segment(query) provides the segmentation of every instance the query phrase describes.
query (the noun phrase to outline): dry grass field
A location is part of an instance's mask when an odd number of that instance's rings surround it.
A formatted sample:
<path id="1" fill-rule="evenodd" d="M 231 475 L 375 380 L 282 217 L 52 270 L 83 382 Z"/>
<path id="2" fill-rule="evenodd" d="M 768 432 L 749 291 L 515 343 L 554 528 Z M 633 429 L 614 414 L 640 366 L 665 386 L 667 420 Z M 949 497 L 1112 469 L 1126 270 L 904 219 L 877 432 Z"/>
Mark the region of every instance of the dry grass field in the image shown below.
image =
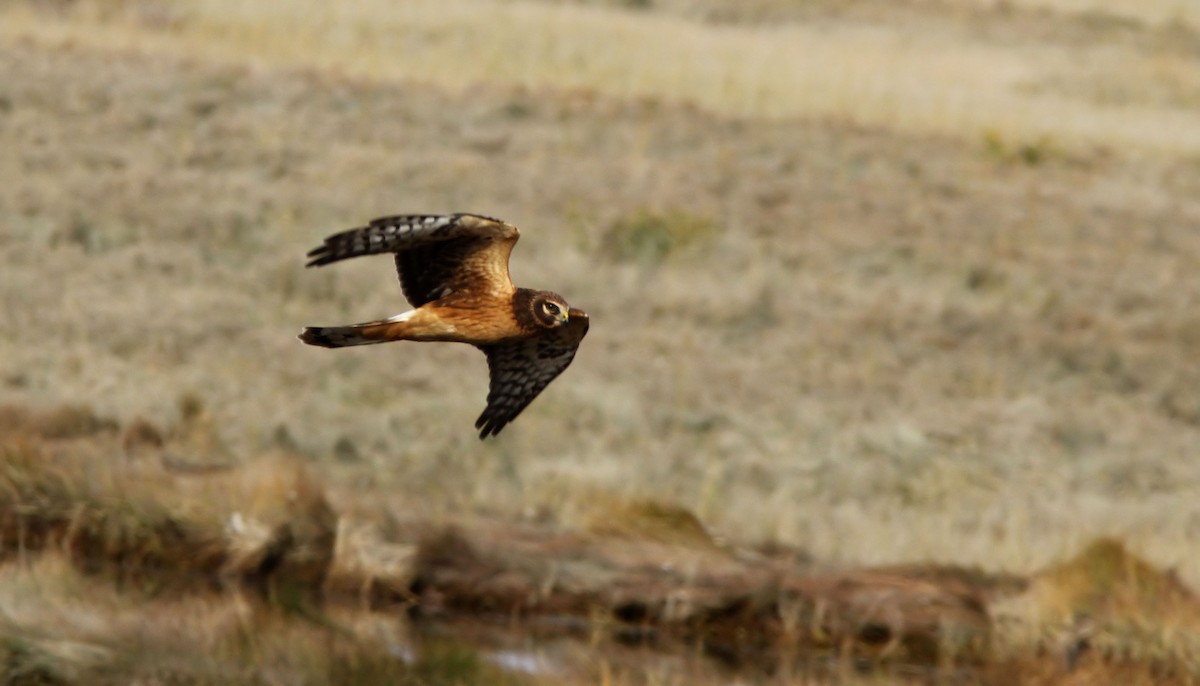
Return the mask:
<path id="1" fill-rule="evenodd" d="M 125 429 L 144 425 L 168 436 L 148 459 L 182 473 L 260 473 L 260 456 L 283 453 L 298 462 L 332 517 L 372 522 L 488 520 L 581 531 L 622 503 L 653 501 L 695 513 L 721 545 L 800 550 L 825 568 L 943 563 L 1044 580 L 1100 536 L 1122 541 L 1136 561 L 1182 587 L 1200 588 L 1200 112 L 1200 13 L 1193 2 L 1069 0 L 966 1 L 466 0 L 270 3 L 227 0 L 11 0 L 0 5 L 0 404 L 36 414 L 72 404 Z M 148 645 L 177 671 L 139 672 L 148 683 L 297 683 L 296 674 L 334 675 L 342 657 L 364 667 L 360 683 L 495 683 L 494 663 L 447 649 L 466 671 L 418 671 L 224 597 L 156 597 L 154 611 L 53 555 L 16 556 L 19 536 L 2 541 L 14 564 L 0 568 L 0 652 L 12 683 L 123 682 Z M 384 213 L 462 211 L 499 215 L 524 229 L 511 266 L 517 283 L 554 289 L 591 314 L 592 329 L 572 367 L 497 440 L 479 443 L 470 427 L 487 394 L 484 358 L 466 347 L 402 344 L 330 352 L 296 342 L 301 325 L 361 321 L 405 309 L 387 258 L 303 270 L 303 253 L 327 234 Z M 1025 673 L 1030 683 L 1200 681 L 1197 621 L 1151 612 L 1091 643 L 1133 660 L 1136 672 Z M 1005 645 L 1042 646 L 1053 628 L 1097 621 L 1074 600 L 1022 606 L 1029 594 L 991 606 L 992 618 L 1026 617 Z M 206 631 L 220 654 L 283 670 L 209 674 L 155 641 L 193 642 Z M 203 541 L 222 542 L 239 499 L 255 493 L 230 486 L 194 494 Z M 571 672 L 580 683 L 704 683 L 660 664 Z M 14 682 L 18 658 L 26 633 L 70 654 L 79 672 L 34 670 Z M 136 443 L 92 441 L 94 426 L 70 445 L 97 461 L 135 461 Z M 121 470 L 114 503 L 165 483 Z M 28 517 L 27 492 L 12 486 L 1 499 Z M 7 470 L 27 449 L 5 437 Z M 953 678 L 1007 683 L 986 670 Z M 91 624 L 65 626 L 80 602 Z M 272 633 L 248 649 L 236 635 Z M 321 656 L 300 665 L 289 650 Z"/>

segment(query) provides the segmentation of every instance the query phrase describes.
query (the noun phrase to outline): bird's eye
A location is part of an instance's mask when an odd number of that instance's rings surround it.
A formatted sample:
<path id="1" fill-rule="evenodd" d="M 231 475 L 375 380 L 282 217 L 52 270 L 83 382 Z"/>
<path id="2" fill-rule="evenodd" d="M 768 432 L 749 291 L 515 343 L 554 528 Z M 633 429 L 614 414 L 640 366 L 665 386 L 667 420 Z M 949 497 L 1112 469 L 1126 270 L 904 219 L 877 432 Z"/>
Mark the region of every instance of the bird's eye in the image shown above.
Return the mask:
<path id="1" fill-rule="evenodd" d="M 549 315 L 556 316 L 560 313 L 560 309 L 555 303 L 549 302 L 545 302 L 542 307 L 544 312 Z"/>

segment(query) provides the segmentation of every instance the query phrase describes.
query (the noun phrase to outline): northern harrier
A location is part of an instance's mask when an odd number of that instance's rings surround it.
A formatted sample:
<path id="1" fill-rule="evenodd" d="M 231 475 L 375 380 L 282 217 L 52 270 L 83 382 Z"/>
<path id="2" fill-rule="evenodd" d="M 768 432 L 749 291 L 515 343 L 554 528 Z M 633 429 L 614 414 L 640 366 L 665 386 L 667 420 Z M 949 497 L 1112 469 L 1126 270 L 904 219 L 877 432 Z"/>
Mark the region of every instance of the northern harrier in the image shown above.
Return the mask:
<path id="1" fill-rule="evenodd" d="M 390 216 L 373 220 L 368 225 L 332 235 L 309 253 L 309 268 L 363 255 L 393 252 L 403 293 L 415 309 L 381 320 L 341 327 L 306 327 L 298 338 L 307 344 L 331 348 L 381 343 L 398 340 L 463 342 L 474 345 L 486 354 L 491 377 L 486 408 L 475 423 L 481 438 L 497 434 L 569 365 L 590 324 L 586 312 L 571 307 L 556 293 L 514 287 L 509 276 L 508 259 L 520 233 L 516 227 L 496 219 L 471 214 Z"/>

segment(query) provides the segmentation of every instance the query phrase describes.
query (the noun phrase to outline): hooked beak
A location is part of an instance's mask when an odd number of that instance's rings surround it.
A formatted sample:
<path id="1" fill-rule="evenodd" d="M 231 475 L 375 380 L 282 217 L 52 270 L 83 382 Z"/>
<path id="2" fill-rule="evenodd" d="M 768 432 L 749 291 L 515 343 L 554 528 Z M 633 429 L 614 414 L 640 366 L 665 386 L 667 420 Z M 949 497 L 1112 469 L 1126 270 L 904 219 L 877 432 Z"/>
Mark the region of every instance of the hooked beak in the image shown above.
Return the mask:
<path id="1" fill-rule="evenodd" d="M 572 328 L 572 330 L 576 330 L 580 331 L 579 336 L 585 335 L 589 327 L 589 317 L 585 311 L 575 308 L 570 308 L 567 313 L 568 323 Z"/>

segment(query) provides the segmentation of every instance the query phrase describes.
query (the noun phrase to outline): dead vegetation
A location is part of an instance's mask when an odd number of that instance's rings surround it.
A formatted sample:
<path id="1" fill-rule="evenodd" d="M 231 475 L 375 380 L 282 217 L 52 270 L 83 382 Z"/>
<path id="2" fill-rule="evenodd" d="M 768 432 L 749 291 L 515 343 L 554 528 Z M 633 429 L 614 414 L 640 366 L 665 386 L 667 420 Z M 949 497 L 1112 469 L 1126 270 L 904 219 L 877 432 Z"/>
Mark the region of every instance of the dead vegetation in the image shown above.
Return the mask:
<path id="1" fill-rule="evenodd" d="M 769 682 L 1195 683 L 1200 461 L 1200 319 L 1196 11 L 1173 0 L 958 1 L 474 0 L 305 4 L 305 11 L 226 0 L 18 0 L 0 4 L 0 404 L 3 666 L 19 682 L 324 683 L 356 664 L 363 682 L 470 683 L 512 678 L 600 684 Z M 598 323 L 572 367 L 501 440 L 481 444 L 466 431 L 486 395 L 484 361 L 473 351 L 419 345 L 322 354 L 293 340 L 300 325 L 390 315 L 402 306 L 388 260 L 336 272 L 303 271 L 303 252 L 328 232 L 389 212 L 459 210 L 498 214 L 524 229 L 513 267 L 520 281 L 559 289 Z M 213 664 L 197 662 L 194 645 L 212 647 Z"/>
<path id="2" fill-rule="evenodd" d="M 1190 61 L 1196 34 L 1197 14 L 1170 0 L 1156 0 L 1098 12 L 1079 2 L 907 2 L 799 3 L 774 0 L 738 4 L 669 0 L 642 12 L 617 3 L 472 0 L 414 0 L 401 4 L 361 1 L 352 6 L 315 3 L 293 12 L 218 0 L 131 3 L 82 0 L 57 13 L 25 0 L 7 11 L 5 33 L 49 44 L 80 44 L 110 50 L 133 41 L 154 54 L 237 61 L 254 60 L 289 68 L 300 66 L 367 79 L 429 81 L 467 93 L 480 84 L 598 93 L 609 97 L 695 103 L 718 113 L 755 118 L 810 118 L 971 140 L 992 129 L 1018 141 L 1055 140 L 1072 147 L 1127 146 L 1163 151 L 1200 150 L 1188 117 L 1200 94 Z M 354 34 L 353 49 L 345 49 L 345 35 Z"/>
<path id="3" fill-rule="evenodd" d="M 88 410 L 70 406 L 41 416 L 6 407 L 2 462 L 0 472 L 0 536 L 9 555 L 49 549 L 59 551 L 87 570 L 105 570 L 118 575 L 123 583 L 219 585 L 223 583 L 261 582 L 279 569 L 291 581 L 309 589 L 320 585 L 331 558 L 335 519 L 322 491 L 295 458 L 266 459 L 235 471 L 224 465 L 201 475 L 178 465 L 173 450 L 194 440 L 194 427 L 186 420 L 167 440 L 149 423 L 135 422 L 122 432 L 112 421 L 99 420 Z"/>
<path id="4" fill-rule="evenodd" d="M 198 411 L 168 431 L 137 421 L 125 428 L 76 406 L 39 414 L 5 406 L 0 481 L 0 587 L 0 653 L 9 683 L 115 683 L 131 678 L 199 683 L 254 683 L 274 669 L 289 683 L 344 683 L 342 674 L 364 682 L 426 683 L 443 669 L 452 684 L 521 679 L 480 657 L 501 633 L 517 628 L 544 641 L 569 639 L 642 650 L 642 655 L 696 649 L 728 670 L 817 680 L 956 673 L 984 683 L 1004 683 L 1001 674 L 1117 674 L 1158 683 L 1195 683 L 1200 677 L 1200 600 L 1177 579 L 1130 553 L 1117 540 L 1099 540 L 1078 556 L 1025 579 L 933 565 L 844 570 L 816 564 L 798 551 L 721 545 L 688 510 L 655 502 L 608 503 L 586 530 L 468 518 L 438 523 L 411 512 L 403 519 L 339 517 L 328 501 L 343 486 L 322 481 L 296 457 L 267 458 L 205 472 L 175 470 L 168 455 Z M 547 670 L 571 681 L 593 679 L 592 666 L 564 659 L 560 650 Z M 477 644 L 453 649 L 436 635 L 439 625 Z M 188 651 L 199 640 L 211 659 L 197 660 Z M 694 668 L 673 678 L 698 680 L 705 671 Z M 149 445 L 133 436 L 155 435 Z"/>

